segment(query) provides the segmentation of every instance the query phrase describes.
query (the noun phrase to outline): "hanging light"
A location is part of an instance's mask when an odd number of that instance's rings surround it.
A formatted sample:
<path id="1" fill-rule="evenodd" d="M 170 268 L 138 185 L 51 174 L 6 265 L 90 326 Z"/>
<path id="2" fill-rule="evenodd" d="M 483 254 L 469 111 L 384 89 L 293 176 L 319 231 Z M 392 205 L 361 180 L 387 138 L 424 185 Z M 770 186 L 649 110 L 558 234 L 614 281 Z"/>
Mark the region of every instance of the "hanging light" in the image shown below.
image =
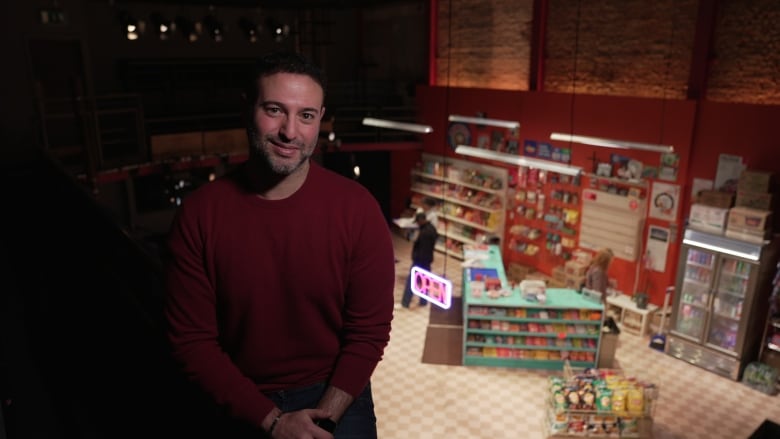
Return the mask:
<path id="1" fill-rule="evenodd" d="M 457 145 L 455 151 L 458 154 L 479 158 L 499 161 L 513 165 L 534 168 L 572 176 L 577 176 L 582 172 L 582 168 L 580 167 L 555 162 L 508 154 L 465 145 Z"/>
<path id="2" fill-rule="evenodd" d="M 203 18 L 203 24 L 211 37 L 213 38 L 215 42 L 222 42 L 224 35 L 224 28 L 221 22 L 220 23 L 212 13 Z"/>
<path id="3" fill-rule="evenodd" d="M 451 122 L 456 122 L 469 123 L 479 125 L 485 125 L 501 127 L 516 130 L 520 128 L 520 123 L 516 121 L 509 121 L 505 120 L 493 119 L 481 117 L 472 117 L 456 115 L 450 115 L 448 120 Z"/>
<path id="4" fill-rule="evenodd" d="M 176 26 L 175 22 L 164 17 L 158 12 L 155 12 L 150 15 L 150 23 L 154 32 L 156 32 L 161 40 L 166 40 L 172 35 L 175 30 Z"/>
<path id="5" fill-rule="evenodd" d="M 186 40 L 191 43 L 197 41 L 202 31 L 202 27 L 200 23 L 194 23 L 188 19 L 182 16 L 177 16 L 174 22 L 175 26 L 175 29 L 179 31 Z"/>
<path id="6" fill-rule="evenodd" d="M 601 147 L 624 149 L 630 149 L 664 153 L 670 153 L 674 151 L 673 146 L 669 145 L 654 144 L 604 138 L 562 133 L 558 132 L 553 132 L 550 136 L 551 140 L 563 141 Z"/>
<path id="7" fill-rule="evenodd" d="M 399 122 L 388 120 L 367 117 L 362 119 L 362 124 L 366 126 L 370 126 L 382 128 L 387 128 L 425 134 L 433 132 L 432 126 L 412 123 Z"/>
<path id="8" fill-rule="evenodd" d="M 119 15 L 119 20 L 123 30 L 123 32 L 128 40 L 133 41 L 139 39 L 140 35 L 144 30 L 145 24 L 143 21 L 139 21 L 128 12 L 123 10 Z"/>
<path id="9" fill-rule="evenodd" d="M 281 42 L 289 36 L 290 30 L 290 26 L 282 23 L 268 16 L 265 23 L 267 28 L 275 42 Z"/>
<path id="10" fill-rule="evenodd" d="M 259 32 L 259 25 L 246 17 L 241 17 L 238 23 L 239 27 L 243 32 L 248 40 L 252 43 L 256 43 L 257 39 L 257 35 Z"/>

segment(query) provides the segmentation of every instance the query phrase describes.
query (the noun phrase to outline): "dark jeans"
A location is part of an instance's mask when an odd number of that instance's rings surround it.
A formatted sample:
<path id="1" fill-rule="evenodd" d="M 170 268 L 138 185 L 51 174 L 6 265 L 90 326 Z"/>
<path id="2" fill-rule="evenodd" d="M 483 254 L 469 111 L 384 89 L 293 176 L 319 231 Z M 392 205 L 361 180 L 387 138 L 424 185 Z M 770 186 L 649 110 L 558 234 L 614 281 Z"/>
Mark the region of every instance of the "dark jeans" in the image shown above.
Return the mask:
<path id="1" fill-rule="evenodd" d="M 376 420 L 370 382 L 360 395 L 353 402 L 339 421 L 335 434 L 336 439 L 377 439 Z M 266 394 L 283 412 L 287 412 L 316 407 L 327 386 L 324 382 L 301 388 L 268 393 Z"/>
<path id="2" fill-rule="evenodd" d="M 411 266 L 410 271 L 405 287 L 403 295 L 401 302 L 402 306 L 409 308 L 413 294 L 411 287 L 411 284 L 413 281 L 411 274 Z M 416 266 L 425 270 L 430 271 L 430 264 L 427 265 L 423 264 L 413 264 L 412 267 Z M 427 300 L 421 297 L 419 302 L 420 306 L 427 305 Z"/>

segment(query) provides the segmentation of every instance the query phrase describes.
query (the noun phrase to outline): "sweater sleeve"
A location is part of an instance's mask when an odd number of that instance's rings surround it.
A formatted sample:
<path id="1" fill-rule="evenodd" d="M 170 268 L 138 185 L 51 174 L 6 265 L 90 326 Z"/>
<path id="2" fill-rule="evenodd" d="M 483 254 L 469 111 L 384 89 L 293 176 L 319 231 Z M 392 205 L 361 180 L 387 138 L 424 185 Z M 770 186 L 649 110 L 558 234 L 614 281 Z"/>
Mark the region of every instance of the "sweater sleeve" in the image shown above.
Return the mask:
<path id="1" fill-rule="evenodd" d="M 376 366 L 382 357 L 384 349 L 389 341 L 393 309 L 395 273 L 393 248 L 389 228 L 379 207 L 369 193 L 370 200 L 366 200 L 361 223 L 353 237 L 353 250 L 350 262 L 348 286 L 345 297 L 344 321 L 341 352 L 331 377 L 330 384 L 357 397 L 367 384 Z"/>
<path id="2" fill-rule="evenodd" d="M 243 420 L 259 428 L 265 416 L 274 407 L 274 403 L 260 392 L 252 380 L 244 376 L 221 347 L 218 341 L 218 331 L 215 290 L 209 272 L 205 251 L 206 245 L 204 215 L 196 215 L 197 210 L 188 210 L 185 202 L 174 221 L 169 237 L 169 247 L 171 254 L 166 267 L 166 316 L 168 323 L 168 335 L 174 359 L 179 362 L 186 376 L 212 397 L 217 404 L 225 409 L 231 417 Z"/>

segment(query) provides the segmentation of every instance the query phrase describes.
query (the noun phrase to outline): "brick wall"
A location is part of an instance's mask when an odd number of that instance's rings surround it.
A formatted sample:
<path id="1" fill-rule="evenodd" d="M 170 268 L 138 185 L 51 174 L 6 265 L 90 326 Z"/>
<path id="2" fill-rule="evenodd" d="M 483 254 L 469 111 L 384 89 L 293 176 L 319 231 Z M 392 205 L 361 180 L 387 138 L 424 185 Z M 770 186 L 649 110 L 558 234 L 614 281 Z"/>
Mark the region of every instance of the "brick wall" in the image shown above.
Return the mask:
<path id="1" fill-rule="evenodd" d="M 533 15 L 533 0 L 496 0 L 488 1 L 466 0 L 438 0 L 438 24 L 436 58 L 436 71 L 437 85 L 448 85 L 456 87 L 490 88 L 512 90 L 528 90 L 529 77 L 531 28 Z"/>
<path id="2" fill-rule="evenodd" d="M 699 4 L 698 0 L 593 0 L 583 1 L 549 0 L 545 39 L 543 91 L 570 93 L 684 99 L 687 92 Z M 437 85 L 517 90 L 529 90 L 531 33 L 534 0 L 439 0 L 438 5 L 437 54 Z M 780 2 L 773 0 L 719 0 L 705 96 L 710 101 L 775 104 L 780 103 L 780 12 Z"/>

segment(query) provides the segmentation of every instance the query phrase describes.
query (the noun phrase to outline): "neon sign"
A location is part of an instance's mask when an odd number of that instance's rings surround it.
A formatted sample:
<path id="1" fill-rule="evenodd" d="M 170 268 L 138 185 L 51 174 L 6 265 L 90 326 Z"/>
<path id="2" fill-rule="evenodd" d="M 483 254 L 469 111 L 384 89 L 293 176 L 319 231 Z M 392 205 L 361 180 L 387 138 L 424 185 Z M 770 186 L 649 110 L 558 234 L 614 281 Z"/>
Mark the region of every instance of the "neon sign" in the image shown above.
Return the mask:
<path id="1" fill-rule="evenodd" d="M 444 309 L 450 309 L 452 301 L 452 282 L 435 274 L 414 265 L 411 270 L 411 289 L 413 293 Z"/>

